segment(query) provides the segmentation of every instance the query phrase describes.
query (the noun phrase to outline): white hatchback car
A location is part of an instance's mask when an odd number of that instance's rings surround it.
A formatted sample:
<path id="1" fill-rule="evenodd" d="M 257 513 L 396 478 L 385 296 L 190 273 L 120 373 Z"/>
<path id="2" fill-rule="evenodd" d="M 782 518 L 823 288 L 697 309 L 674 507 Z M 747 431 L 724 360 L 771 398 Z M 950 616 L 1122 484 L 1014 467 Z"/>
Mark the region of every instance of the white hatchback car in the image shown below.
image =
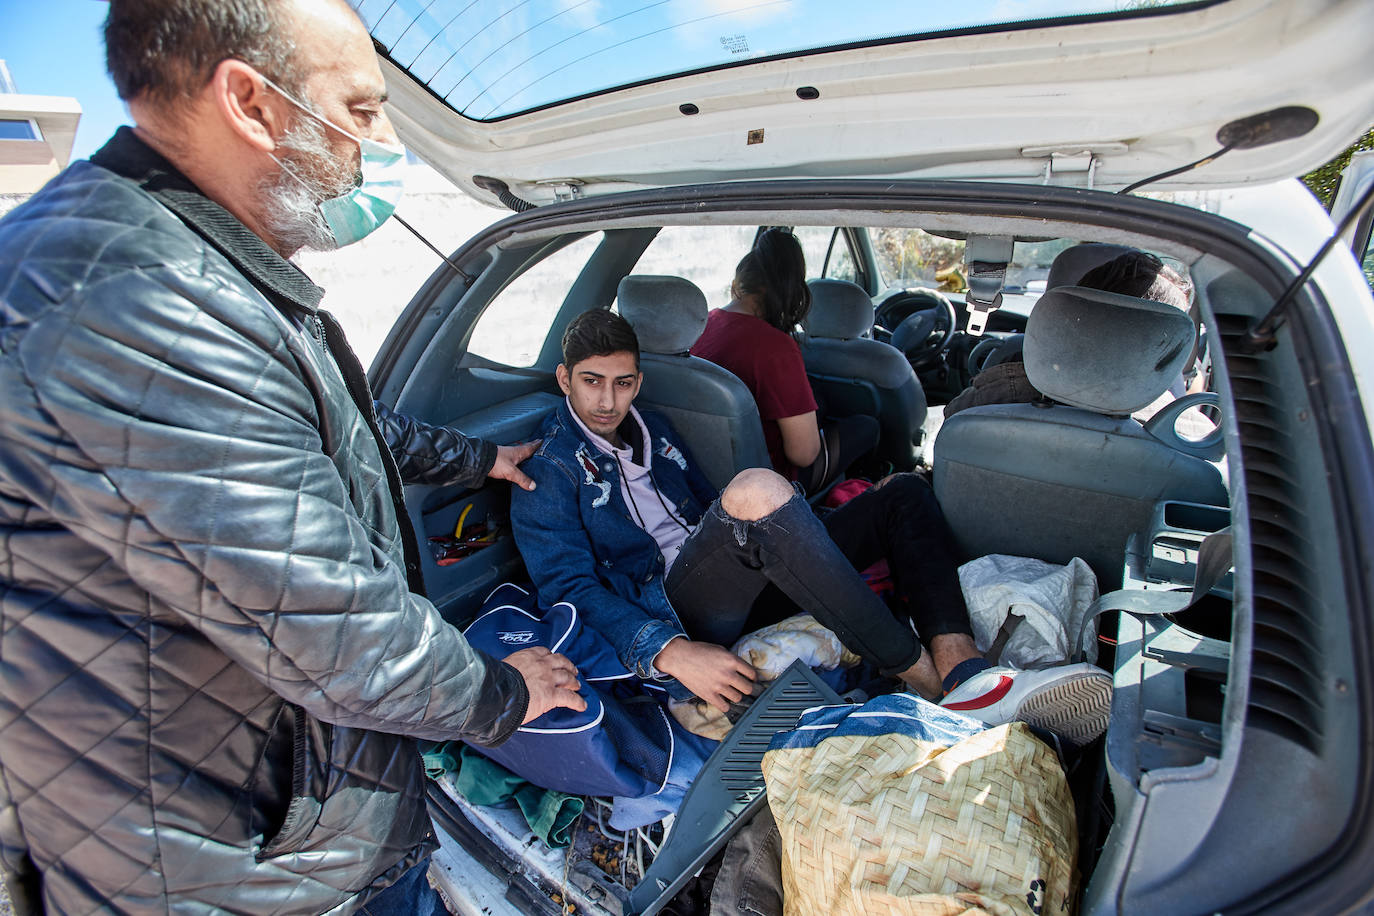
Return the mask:
<path id="1" fill-rule="evenodd" d="M 385 59 L 393 119 L 410 149 L 479 198 L 521 211 L 475 237 L 423 284 L 376 358 L 370 377 L 377 396 L 420 418 L 505 443 L 528 439 L 557 398 L 560 332 L 582 310 L 614 307 L 619 280 L 631 273 L 685 276 L 723 305 L 731 267 L 764 225 L 795 228 L 814 274 L 857 282 L 874 300 L 877 341 L 904 320 L 927 322 L 907 354 L 921 399 L 896 407 L 858 362 L 848 374 L 812 365 L 813 385 L 884 422 L 883 461 L 901 469 L 931 463 L 936 488 L 965 554 L 1022 553 L 1060 562 L 1084 554 L 1123 610 L 1108 617 L 1118 643 L 1101 654 L 1117 685 L 1108 735 L 1073 762 L 1084 874 L 1079 910 L 1090 913 L 1350 912 L 1374 899 L 1374 300 L 1350 251 L 1338 246 L 1302 277 L 1333 225 L 1294 177 L 1332 157 L 1374 122 L 1374 7 L 1368 0 L 1273 0 L 834 3 L 827 0 L 508 0 L 353 0 Z M 1053 252 L 1086 240 L 1149 249 L 1188 273 L 1221 427 L 1213 443 L 1060 404 L 1031 417 L 980 407 L 951 420 L 926 450 L 927 417 L 968 382 L 981 339 L 1024 332 Z M 652 913 L 664 908 L 760 797 L 758 780 L 728 781 L 708 765 L 669 835 L 588 831 L 566 852 L 536 842 L 515 809 L 471 806 L 442 778 L 430 794 L 443 841 L 436 874 L 462 912 Z M 646 359 L 643 403 L 669 413 L 717 484 L 757 460 L 757 414 L 688 383 L 691 358 L 665 353 Z M 456 563 L 425 568 L 429 592 L 449 619 L 463 624 L 495 583 L 524 575 L 509 537 Z M 410 488 L 413 522 L 429 535 L 448 533 L 469 504 L 499 525 L 509 498 L 500 485 L 474 491 Z M 1141 594 L 1193 587 L 1204 539 L 1229 528 L 1229 577 L 1207 576 L 1199 603 L 1175 615 L 1151 615 Z M 1107 381 L 1132 344 L 1101 322 L 1093 337 L 1065 338 L 1085 384 Z M 970 288 L 941 298 L 907 288 L 932 282 L 940 265 L 963 274 Z M 743 773 L 758 760 L 728 743 L 717 755 Z"/>

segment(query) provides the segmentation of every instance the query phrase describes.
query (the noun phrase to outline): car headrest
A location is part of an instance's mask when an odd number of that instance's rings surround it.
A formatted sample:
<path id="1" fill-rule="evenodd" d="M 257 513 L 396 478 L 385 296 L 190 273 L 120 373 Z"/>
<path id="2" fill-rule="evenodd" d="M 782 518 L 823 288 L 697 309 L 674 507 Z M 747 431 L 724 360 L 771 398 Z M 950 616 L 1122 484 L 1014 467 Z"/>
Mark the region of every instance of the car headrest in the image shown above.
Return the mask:
<path id="1" fill-rule="evenodd" d="M 1137 249 L 1115 244 L 1089 242 L 1075 245 L 1062 251 L 1056 256 L 1051 264 L 1046 281 L 1046 289 L 1076 285 L 1089 271 L 1122 255 L 1134 252 Z"/>
<path id="2" fill-rule="evenodd" d="M 862 288 L 851 282 L 833 279 L 816 279 L 808 282 L 812 298 L 811 306 L 805 322 L 806 331 L 809 337 L 847 340 L 862 337 L 872 330 L 874 319 L 874 308 L 872 300 Z"/>
<path id="3" fill-rule="evenodd" d="M 619 312 L 632 326 L 638 338 L 642 353 L 673 355 L 685 355 L 700 336 L 706 324 L 708 310 L 705 295 L 695 284 L 681 277 L 648 275 L 630 275 L 623 278 L 618 285 L 617 299 Z"/>
<path id="4" fill-rule="evenodd" d="M 1123 416 L 1151 404 L 1177 379 L 1189 355 L 1196 331 L 1188 314 L 1168 304 L 1069 285 L 1047 291 L 1037 302 L 1028 318 L 1024 344 L 1024 362 L 1028 380 L 1039 391 L 1058 402 L 1099 413 Z"/>

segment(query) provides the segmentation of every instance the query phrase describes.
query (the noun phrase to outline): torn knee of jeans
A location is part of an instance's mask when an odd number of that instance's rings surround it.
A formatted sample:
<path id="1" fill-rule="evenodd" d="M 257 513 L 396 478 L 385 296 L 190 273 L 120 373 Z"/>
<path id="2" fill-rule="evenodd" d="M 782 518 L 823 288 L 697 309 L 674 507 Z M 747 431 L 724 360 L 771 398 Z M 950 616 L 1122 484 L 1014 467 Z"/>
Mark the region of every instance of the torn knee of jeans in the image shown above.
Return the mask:
<path id="1" fill-rule="evenodd" d="M 758 523 L 735 518 L 727 512 L 721 504 L 720 498 L 711 505 L 708 511 L 729 528 L 736 543 L 739 547 L 745 547 L 748 540 L 750 527 Z"/>
<path id="2" fill-rule="evenodd" d="M 751 531 L 757 527 L 774 524 L 777 515 L 786 509 L 791 503 L 790 499 L 767 514 L 757 519 L 750 520 L 737 518 L 729 513 L 724 507 L 720 499 L 717 499 L 711 509 L 721 521 L 728 525 L 736 542 L 739 547 L 744 547 L 749 540 Z"/>
<path id="3" fill-rule="evenodd" d="M 727 512 L 731 517 L 760 521 L 775 512 L 789 501 L 795 494 L 794 486 L 775 472 L 766 468 L 752 468 L 739 472 L 720 495 L 722 508 L 729 504 Z"/>

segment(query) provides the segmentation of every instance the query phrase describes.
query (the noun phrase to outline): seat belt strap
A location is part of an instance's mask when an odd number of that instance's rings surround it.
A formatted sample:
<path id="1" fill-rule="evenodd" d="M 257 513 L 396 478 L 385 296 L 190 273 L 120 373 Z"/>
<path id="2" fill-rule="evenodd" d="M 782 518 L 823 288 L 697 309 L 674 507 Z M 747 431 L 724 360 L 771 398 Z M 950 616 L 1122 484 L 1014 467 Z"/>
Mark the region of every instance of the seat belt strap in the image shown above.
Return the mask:
<path id="1" fill-rule="evenodd" d="M 1102 614 L 1112 611 L 1119 611 L 1142 617 L 1178 613 L 1191 608 L 1211 591 L 1232 568 L 1232 528 L 1228 526 L 1204 538 L 1199 548 L 1192 590 L 1162 590 L 1124 589 L 1101 595 L 1089 608 L 1080 627 L 1076 643 L 1075 658 L 1080 661 L 1085 657 L 1084 638 L 1091 623 Z"/>
<path id="2" fill-rule="evenodd" d="M 1026 618 L 1022 616 L 1011 612 L 1009 607 L 1007 616 L 988 650 L 983 657 L 990 664 L 996 666 L 1000 664 L 999 658 L 1006 645 L 1015 631 Z"/>
<path id="3" fill-rule="evenodd" d="M 966 295 L 966 302 L 968 314 L 965 332 L 973 338 L 983 335 L 990 314 L 1002 306 L 1002 293 L 1006 269 L 1012 258 L 1014 241 L 1011 237 L 989 236 L 972 236 L 967 239 L 965 250 L 968 289 Z"/>

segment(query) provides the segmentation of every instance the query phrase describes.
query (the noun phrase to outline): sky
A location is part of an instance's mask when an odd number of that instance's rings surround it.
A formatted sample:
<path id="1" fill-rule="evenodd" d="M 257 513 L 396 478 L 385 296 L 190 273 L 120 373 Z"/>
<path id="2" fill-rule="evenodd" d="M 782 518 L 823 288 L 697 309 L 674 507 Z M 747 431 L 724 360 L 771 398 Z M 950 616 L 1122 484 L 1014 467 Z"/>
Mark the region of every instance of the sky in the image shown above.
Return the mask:
<path id="1" fill-rule="evenodd" d="M 0 58 L 6 61 L 18 91 L 23 94 L 75 97 L 83 108 L 71 157 L 81 159 L 98 150 L 120 124 L 130 123 L 126 111 L 105 71 L 101 29 L 108 6 L 103 0 L 0 0 Z"/>

